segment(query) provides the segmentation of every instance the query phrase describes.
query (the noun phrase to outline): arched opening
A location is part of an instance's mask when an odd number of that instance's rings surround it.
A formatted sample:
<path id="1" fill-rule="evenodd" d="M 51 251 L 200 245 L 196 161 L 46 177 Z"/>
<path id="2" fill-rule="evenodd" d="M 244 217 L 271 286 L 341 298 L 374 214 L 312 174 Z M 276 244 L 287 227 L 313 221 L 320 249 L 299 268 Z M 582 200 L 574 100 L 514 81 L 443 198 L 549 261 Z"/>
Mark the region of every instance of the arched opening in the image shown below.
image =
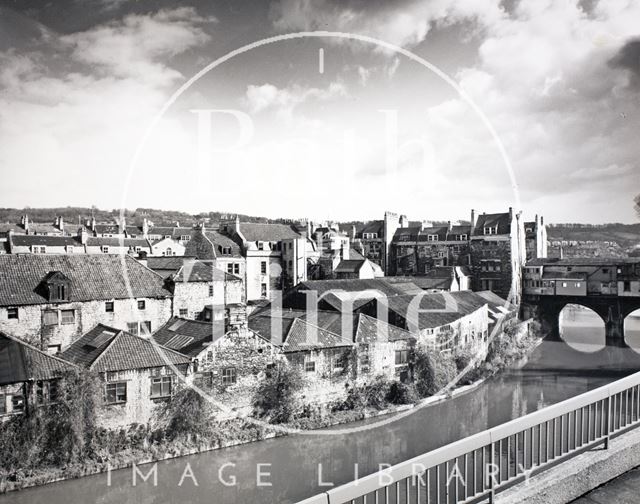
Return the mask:
<path id="1" fill-rule="evenodd" d="M 626 344 L 640 354 L 640 309 L 638 309 L 629 314 L 624 321 L 624 337 Z"/>
<path id="2" fill-rule="evenodd" d="M 583 352 L 594 352 L 602 349 L 606 347 L 605 324 L 601 317 L 594 311 L 586 307 L 575 304 L 567 304 L 562 310 L 559 315 L 559 330 L 561 338 L 570 346 L 576 350 Z"/>

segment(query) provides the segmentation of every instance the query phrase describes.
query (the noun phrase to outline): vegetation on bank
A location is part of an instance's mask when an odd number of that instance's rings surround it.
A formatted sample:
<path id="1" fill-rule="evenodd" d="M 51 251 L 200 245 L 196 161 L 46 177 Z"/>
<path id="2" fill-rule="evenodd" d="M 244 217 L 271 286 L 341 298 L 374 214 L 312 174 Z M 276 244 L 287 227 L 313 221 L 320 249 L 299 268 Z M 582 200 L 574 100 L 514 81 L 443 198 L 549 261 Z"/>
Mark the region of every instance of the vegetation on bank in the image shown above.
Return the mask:
<path id="1" fill-rule="evenodd" d="M 199 451 L 264 439 L 268 435 L 273 436 L 275 431 L 260 423 L 245 419 L 211 421 L 217 408 L 191 388 L 183 388 L 159 409 L 156 422 L 151 425 L 132 425 L 124 429 L 107 430 L 98 426 L 98 409 L 102 400 L 101 383 L 94 374 L 82 371 L 68 373 L 61 382 L 57 403 L 35 408 L 26 415 L 17 415 L 0 425 L 0 492 L 49 482 L 57 479 L 78 477 L 132 464 L 189 454 Z M 476 367 L 471 365 L 474 356 L 470 349 L 462 349 L 455 353 L 415 350 L 411 372 L 413 380 L 410 384 L 378 376 L 367 382 L 350 386 L 343 398 L 322 407 L 304 402 L 299 393 L 304 385 L 304 376 L 295 368 L 286 366 L 273 371 L 256 392 L 253 402 L 253 417 L 268 423 L 303 429 L 313 429 L 362 419 L 398 406 L 415 404 L 445 389 L 462 371 L 467 370 L 458 384 L 463 385 L 494 374 L 525 358 L 538 341 L 537 328 L 517 338 L 511 328 L 494 338 L 490 345 L 486 360 Z"/>

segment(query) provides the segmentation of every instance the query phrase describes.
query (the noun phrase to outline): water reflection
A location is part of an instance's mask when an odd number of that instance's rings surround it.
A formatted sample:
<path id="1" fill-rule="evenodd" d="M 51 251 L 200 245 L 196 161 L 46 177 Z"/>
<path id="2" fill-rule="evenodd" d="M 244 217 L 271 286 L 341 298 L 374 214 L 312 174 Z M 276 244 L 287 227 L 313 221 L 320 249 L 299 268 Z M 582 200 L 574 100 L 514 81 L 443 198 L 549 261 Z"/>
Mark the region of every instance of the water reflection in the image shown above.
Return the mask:
<path id="1" fill-rule="evenodd" d="M 627 344 L 633 348 L 638 352 L 640 352 L 640 310 L 637 310 L 628 315 L 624 322 L 625 334 L 625 340 Z"/>
<path id="2" fill-rule="evenodd" d="M 154 487 L 150 478 L 146 483 L 138 479 L 134 488 L 131 469 L 112 472 L 110 487 L 105 474 L 22 491 L 0 497 L 0 504 L 60 504 L 94 502 L 105 504 L 126 502 L 150 504 L 171 502 L 220 504 L 273 503 L 295 502 L 320 491 L 319 480 L 337 485 L 378 470 L 380 464 L 394 464 L 461 438 L 604 384 L 613 378 L 606 373 L 596 376 L 587 371 L 577 372 L 549 371 L 539 364 L 549 354 L 558 354 L 558 348 L 550 349 L 550 345 L 560 345 L 568 350 L 567 345 L 546 342 L 535 352 L 532 363 L 521 372 L 514 372 L 490 381 L 477 389 L 449 401 L 428 407 L 388 425 L 350 434 L 292 436 L 158 463 L 158 485 Z M 189 477 L 184 477 L 188 463 L 199 486 Z M 142 466 L 141 470 L 146 473 L 151 466 Z M 260 486 L 260 480 L 272 486 Z"/>
<path id="3" fill-rule="evenodd" d="M 605 329 L 605 324 L 601 317 L 592 310 L 575 304 L 567 304 L 560 313 L 560 334 L 563 340 L 571 347 L 581 352 L 595 352 L 602 349 L 606 346 Z"/>

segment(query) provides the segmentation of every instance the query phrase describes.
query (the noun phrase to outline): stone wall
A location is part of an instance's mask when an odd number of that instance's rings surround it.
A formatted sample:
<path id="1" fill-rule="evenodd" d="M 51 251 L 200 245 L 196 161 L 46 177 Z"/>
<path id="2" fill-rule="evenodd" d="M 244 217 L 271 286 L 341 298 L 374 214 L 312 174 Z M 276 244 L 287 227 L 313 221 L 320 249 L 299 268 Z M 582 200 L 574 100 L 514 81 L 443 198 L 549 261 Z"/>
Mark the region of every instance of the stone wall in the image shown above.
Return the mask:
<path id="1" fill-rule="evenodd" d="M 145 301 L 145 310 L 138 310 L 138 299 L 113 299 L 114 312 L 106 312 L 106 300 L 18 306 L 19 319 L 8 319 L 7 308 L 0 308 L 0 330 L 45 350 L 50 346 L 60 345 L 61 349 L 65 348 L 82 335 L 100 323 L 118 329 L 128 330 L 127 323 L 151 321 L 151 331 L 154 331 L 168 321 L 171 316 L 172 298 L 138 298 Z M 49 326 L 44 325 L 45 311 L 58 311 L 58 324 Z M 61 310 L 74 310 L 75 315 L 73 323 L 62 324 Z"/>

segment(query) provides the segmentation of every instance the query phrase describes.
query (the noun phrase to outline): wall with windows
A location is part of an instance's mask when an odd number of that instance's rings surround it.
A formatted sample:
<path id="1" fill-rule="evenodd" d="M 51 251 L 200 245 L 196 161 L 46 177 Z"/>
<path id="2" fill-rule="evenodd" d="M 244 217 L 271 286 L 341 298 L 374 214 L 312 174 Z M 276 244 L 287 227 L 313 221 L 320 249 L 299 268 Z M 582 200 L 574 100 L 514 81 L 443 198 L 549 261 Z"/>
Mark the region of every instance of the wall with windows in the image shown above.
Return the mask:
<path id="1" fill-rule="evenodd" d="M 100 300 L 81 302 L 71 302 L 49 303 L 39 305 L 11 306 L 0 307 L 0 329 L 35 346 L 51 353 L 63 350 L 82 335 L 100 323 L 114 328 L 131 331 L 143 335 L 148 326 L 152 332 L 168 321 L 171 316 L 172 299 L 168 298 L 159 298 Z M 138 301 L 144 301 L 143 307 L 139 307 Z"/>
<path id="2" fill-rule="evenodd" d="M 357 344 L 357 381 L 360 383 L 366 383 L 376 376 L 383 375 L 392 380 L 405 380 L 410 379 L 410 364 L 412 353 L 416 342 L 413 338 L 404 340 L 390 341 L 380 341 Z"/>
<path id="3" fill-rule="evenodd" d="M 98 414 L 98 423 L 103 427 L 112 429 L 127 426 L 133 423 L 145 424 L 151 421 L 156 409 L 170 399 L 182 382 L 170 367 L 160 367 L 128 370 L 103 373 L 102 378 L 103 395 L 105 400 Z M 186 376 L 188 383 L 191 377 L 185 366 L 180 366 L 179 371 Z"/>
<path id="4" fill-rule="evenodd" d="M 288 353 L 284 354 L 288 362 L 300 369 L 305 380 L 305 385 L 301 393 L 303 402 L 311 404 L 327 402 L 345 397 L 346 385 L 351 383 L 352 370 L 351 359 L 355 359 L 355 352 L 351 352 L 353 347 L 339 347 L 335 348 L 321 348 L 313 350 Z"/>
<path id="5" fill-rule="evenodd" d="M 196 363 L 197 372 L 194 378 L 195 383 L 204 390 L 212 390 L 215 399 L 230 408 L 234 408 L 235 412 L 231 414 L 220 413 L 220 417 L 241 415 L 245 415 L 251 412 L 254 394 L 258 387 L 265 379 L 273 366 L 277 365 L 283 359 L 279 348 L 257 336 L 251 331 L 245 329 L 228 333 L 204 350 L 197 356 Z"/>

